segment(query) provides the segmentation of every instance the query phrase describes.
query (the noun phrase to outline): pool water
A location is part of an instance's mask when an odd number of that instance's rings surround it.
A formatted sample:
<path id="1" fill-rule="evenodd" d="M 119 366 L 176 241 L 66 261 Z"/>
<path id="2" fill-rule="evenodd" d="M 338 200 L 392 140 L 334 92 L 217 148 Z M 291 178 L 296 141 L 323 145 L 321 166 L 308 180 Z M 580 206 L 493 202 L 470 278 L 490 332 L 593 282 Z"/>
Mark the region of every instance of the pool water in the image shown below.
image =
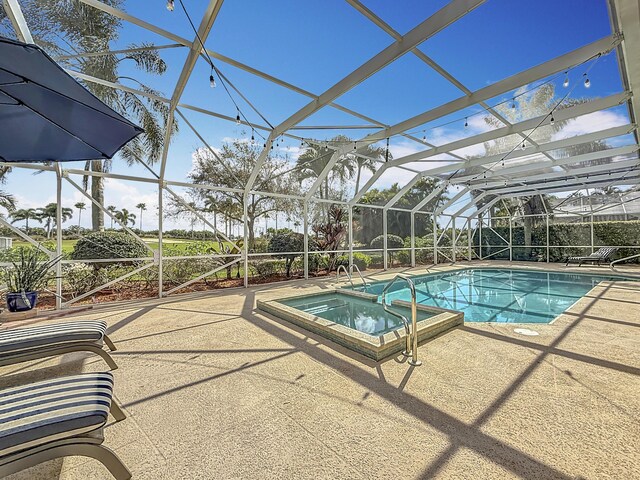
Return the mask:
<path id="1" fill-rule="evenodd" d="M 558 273 L 504 269 L 467 269 L 446 273 L 411 277 L 416 285 L 417 302 L 420 304 L 462 311 L 466 322 L 535 323 L 549 323 L 582 297 L 601 281 L 622 279 L 621 277 L 566 273 Z M 396 299 L 410 301 L 410 292 L 406 283 L 396 282 L 387 295 L 387 303 Z M 365 289 L 356 286 L 355 289 L 379 296 L 387 282 L 379 282 L 370 285 Z"/>
<path id="2" fill-rule="evenodd" d="M 371 301 L 337 293 L 326 294 L 301 297 L 282 301 L 281 303 L 333 322 L 374 336 L 378 336 L 404 327 L 402 320 L 388 313 L 383 309 L 381 304 Z M 410 321 L 411 317 L 410 309 L 394 305 L 393 310 L 403 315 Z M 432 317 L 433 313 L 418 310 L 418 321 Z M 387 303 L 392 302 L 388 299 Z"/>

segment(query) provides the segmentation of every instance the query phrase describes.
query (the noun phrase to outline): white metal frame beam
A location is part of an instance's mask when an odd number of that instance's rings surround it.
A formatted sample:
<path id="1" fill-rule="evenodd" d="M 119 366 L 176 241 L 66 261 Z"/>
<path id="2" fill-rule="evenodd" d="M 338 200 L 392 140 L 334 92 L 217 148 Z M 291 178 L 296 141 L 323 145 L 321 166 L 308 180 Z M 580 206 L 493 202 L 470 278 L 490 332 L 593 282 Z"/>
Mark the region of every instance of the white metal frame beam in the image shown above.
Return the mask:
<path id="1" fill-rule="evenodd" d="M 501 167 L 494 170 L 488 170 L 486 173 L 486 179 L 508 176 L 510 181 L 517 181 L 522 178 L 521 176 L 527 172 L 536 171 L 543 169 L 567 165 L 584 162 L 589 162 L 605 158 L 628 155 L 636 152 L 640 147 L 636 144 L 627 146 L 608 149 L 569 157 L 561 158 L 552 162 L 547 161 L 527 163 L 518 165 Z M 463 183 L 469 181 L 478 180 L 478 174 L 458 177 L 453 177 L 450 181 Z M 565 172 L 567 176 L 571 176 L 569 172 Z M 517 172 L 518 176 L 514 177 Z"/>
<path id="2" fill-rule="evenodd" d="M 311 102 L 290 116 L 275 127 L 269 136 L 266 146 L 258 156 L 254 169 L 247 183 L 246 189 L 247 193 L 252 187 L 259 170 L 262 166 L 269 152 L 271 141 L 350 90 L 406 53 L 483 3 L 486 0 L 454 0 L 433 15 L 419 24 L 398 40 L 381 51 L 324 92 Z"/>

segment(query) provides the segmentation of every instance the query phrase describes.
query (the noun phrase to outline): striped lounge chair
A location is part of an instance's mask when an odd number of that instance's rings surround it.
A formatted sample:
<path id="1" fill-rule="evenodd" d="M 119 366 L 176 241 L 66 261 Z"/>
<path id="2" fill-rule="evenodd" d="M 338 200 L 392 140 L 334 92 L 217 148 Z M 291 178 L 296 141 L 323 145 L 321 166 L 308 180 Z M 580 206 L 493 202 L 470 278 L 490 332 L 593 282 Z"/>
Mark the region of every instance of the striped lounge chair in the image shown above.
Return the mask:
<path id="1" fill-rule="evenodd" d="M 0 366 L 9 365 L 26 361 L 55 356 L 77 351 L 89 351 L 102 357 L 112 370 L 118 367 L 111 356 L 102 347 L 105 342 L 111 351 L 117 350 L 106 334 L 106 322 L 99 320 L 82 320 L 29 327 L 4 330 L 0 331 Z"/>
<path id="2" fill-rule="evenodd" d="M 131 473 L 112 451 L 103 446 L 103 428 L 110 412 L 118 422 L 126 417 L 113 399 L 113 376 L 110 372 L 102 373 L 90 373 L 58 378 L 12 388 L 0 390 L 0 479 L 4 477 L 50 460 L 67 456 L 84 456 L 93 458 L 103 463 L 117 480 L 131 479 Z"/>
<path id="3" fill-rule="evenodd" d="M 567 257 L 565 266 L 568 266 L 570 262 L 578 263 L 578 266 L 580 266 L 584 263 L 596 263 L 598 266 L 602 263 L 610 263 L 613 256 L 614 256 L 618 249 L 614 247 L 603 247 L 588 256 L 581 256 Z"/>

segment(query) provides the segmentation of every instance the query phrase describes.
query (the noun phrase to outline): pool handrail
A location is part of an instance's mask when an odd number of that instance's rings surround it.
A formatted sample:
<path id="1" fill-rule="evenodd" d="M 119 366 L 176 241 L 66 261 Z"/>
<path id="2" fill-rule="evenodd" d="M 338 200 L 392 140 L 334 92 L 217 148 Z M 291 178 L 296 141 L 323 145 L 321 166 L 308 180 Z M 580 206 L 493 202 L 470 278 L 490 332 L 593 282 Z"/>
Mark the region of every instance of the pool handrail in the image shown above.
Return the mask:
<path id="1" fill-rule="evenodd" d="M 615 271 L 614 265 L 621 262 L 635 258 L 636 258 L 640 257 L 640 254 L 635 254 L 623 258 L 612 261 L 609 265 L 610 269 Z"/>
<path id="2" fill-rule="evenodd" d="M 339 279 L 340 269 L 344 270 L 346 276 L 353 288 L 354 286 L 352 279 L 352 278 L 347 269 L 343 264 L 342 264 L 337 267 L 336 274 L 336 283 L 340 282 L 339 281 Z"/>
<path id="3" fill-rule="evenodd" d="M 418 346 L 417 323 L 417 301 L 415 285 L 412 279 L 398 273 L 384 288 L 381 294 L 381 303 L 384 310 L 388 313 L 402 320 L 405 326 L 406 338 L 406 344 L 405 351 L 401 353 L 406 356 L 412 356 L 408 363 L 413 366 L 419 366 L 423 363 L 418 360 L 417 351 Z M 390 287 L 398 280 L 406 282 L 409 286 L 411 294 L 411 329 L 410 331 L 408 319 L 403 315 L 390 309 L 386 302 L 386 295 Z"/>
<path id="4" fill-rule="evenodd" d="M 368 286 L 368 285 L 362 274 L 360 269 L 359 268 L 356 264 L 352 263 L 349 267 L 349 272 L 351 279 L 353 276 L 353 272 L 354 268 L 355 268 L 361 280 L 364 287 L 364 289 L 365 293 Z"/>

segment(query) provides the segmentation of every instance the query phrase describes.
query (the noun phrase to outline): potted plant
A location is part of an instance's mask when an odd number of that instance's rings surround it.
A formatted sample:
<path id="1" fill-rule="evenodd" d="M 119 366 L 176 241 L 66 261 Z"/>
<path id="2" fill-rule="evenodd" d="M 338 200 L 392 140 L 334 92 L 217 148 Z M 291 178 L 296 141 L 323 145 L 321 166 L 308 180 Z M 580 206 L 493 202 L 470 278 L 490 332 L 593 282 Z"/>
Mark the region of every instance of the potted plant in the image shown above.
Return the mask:
<path id="1" fill-rule="evenodd" d="M 38 290 L 45 287 L 55 277 L 52 271 L 53 267 L 59 262 L 60 256 L 52 259 L 43 260 L 44 253 L 34 248 L 19 248 L 18 251 L 17 259 L 11 261 L 12 265 L 5 273 L 5 278 L 8 292 L 6 295 L 6 301 L 7 307 L 10 312 L 18 312 L 30 310 L 36 306 Z"/>

